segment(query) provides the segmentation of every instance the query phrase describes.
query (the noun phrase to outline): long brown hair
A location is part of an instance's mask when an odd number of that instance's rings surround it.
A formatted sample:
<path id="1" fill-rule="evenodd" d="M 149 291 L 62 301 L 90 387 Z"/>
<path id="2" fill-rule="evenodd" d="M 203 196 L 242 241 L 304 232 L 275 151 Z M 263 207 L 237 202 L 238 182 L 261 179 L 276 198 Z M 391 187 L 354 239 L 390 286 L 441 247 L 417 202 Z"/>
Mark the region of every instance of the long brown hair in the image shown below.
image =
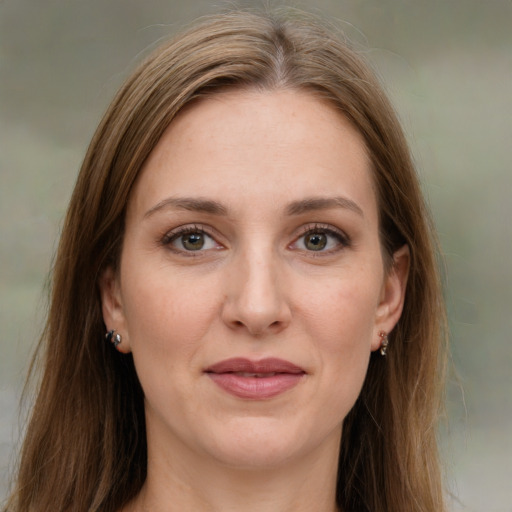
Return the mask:
<path id="1" fill-rule="evenodd" d="M 232 88 L 287 89 L 308 91 L 325 99 L 354 125 L 364 137 L 372 163 L 379 208 L 382 248 L 389 265 L 394 251 L 407 243 L 412 257 L 402 317 L 390 337 L 390 348 L 385 359 L 373 353 L 362 393 L 344 422 L 338 473 L 337 500 L 343 512 L 442 512 L 444 508 L 436 439 L 436 422 L 440 406 L 444 311 L 436 264 L 433 233 L 404 136 L 394 112 L 372 72 L 342 36 L 309 15 L 288 11 L 269 15 L 235 11 L 208 18 L 156 50 L 124 84 L 99 125 L 84 160 L 69 207 L 53 271 L 52 295 L 47 323 L 39 347 L 43 368 L 42 380 L 24 442 L 16 486 L 7 507 L 10 512 L 43 511 L 117 511 L 140 491 L 146 476 L 146 446 L 143 395 L 130 355 L 118 354 L 105 340 L 97 278 L 108 265 L 116 266 L 122 246 L 125 213 L 131 190 L 145 161 L 176 114 L 194 99 Z"/>

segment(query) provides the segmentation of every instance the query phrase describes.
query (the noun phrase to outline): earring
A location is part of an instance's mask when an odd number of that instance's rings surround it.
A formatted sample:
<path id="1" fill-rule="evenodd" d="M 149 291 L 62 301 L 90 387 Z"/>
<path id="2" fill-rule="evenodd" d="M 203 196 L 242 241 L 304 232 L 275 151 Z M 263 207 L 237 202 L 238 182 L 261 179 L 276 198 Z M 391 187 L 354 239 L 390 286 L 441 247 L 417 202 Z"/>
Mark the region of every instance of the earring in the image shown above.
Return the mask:
<path id="1" fill-rule="evenodd" d="M 115 330 L 114 329 L 109 331 L 105 334 L 105 339 L 116 347 L 122 342 L 122 338 L 120 334 L 115 334 Z"/>
<path id="2" fill-rule="evenodd" d="M 389 341 L 387 333 L 383 331 L 379 331 L 379 335 L 381 339 L 380 352 L 382 356 L 386 356 L 389 343 Z"/>

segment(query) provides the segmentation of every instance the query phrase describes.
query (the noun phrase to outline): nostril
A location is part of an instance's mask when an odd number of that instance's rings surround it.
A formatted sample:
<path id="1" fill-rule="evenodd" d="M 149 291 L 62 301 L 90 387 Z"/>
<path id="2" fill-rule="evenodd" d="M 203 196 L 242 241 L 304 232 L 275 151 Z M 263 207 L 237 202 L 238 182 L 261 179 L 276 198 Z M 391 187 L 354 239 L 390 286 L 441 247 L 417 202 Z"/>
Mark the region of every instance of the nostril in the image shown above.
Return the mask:
<path id="1" fill-rule="evenodd" d="M 245 329 L 252 335 L 257 336 L 267 333 L 275 334 L 286 327 L 290 321 L 291 315 L 287 302 L 275 289 L 271 290 L 273 295 L 268 290 L 270 286 L 265 279 L 259 279 L 258 283 L 248 286 L 236 291 L 226 298 L 222 305 L 221 316 L 224 323 L 230 328 L 239 332 Z"/>

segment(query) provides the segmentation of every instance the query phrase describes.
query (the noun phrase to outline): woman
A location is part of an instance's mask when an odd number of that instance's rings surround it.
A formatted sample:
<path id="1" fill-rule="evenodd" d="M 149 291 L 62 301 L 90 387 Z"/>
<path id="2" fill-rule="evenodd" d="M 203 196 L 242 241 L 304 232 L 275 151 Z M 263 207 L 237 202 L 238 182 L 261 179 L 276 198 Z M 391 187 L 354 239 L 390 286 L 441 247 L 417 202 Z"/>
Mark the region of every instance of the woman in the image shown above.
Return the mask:
<path id="1" fill-rule="evenodd" d="M 436 431 L 442 363 L 441 335 L 444 313 L 435 262 L 431 228 L 402 131 L 389 104 L 372 73 L 346 43 L 311 17 L 293 14 L 271 16 L 234 12 L 208 19 L 157 50 L 125 83 L 107 112 L 90 145 L 71 200 L 54 268 L 51 307 L 40 350 L 45 354 L 42 381 L 23 448 L 17 485 L 7 507 L 8 511 L 287 510 L 400 512 L 444 510 L 436 443 Z"/>

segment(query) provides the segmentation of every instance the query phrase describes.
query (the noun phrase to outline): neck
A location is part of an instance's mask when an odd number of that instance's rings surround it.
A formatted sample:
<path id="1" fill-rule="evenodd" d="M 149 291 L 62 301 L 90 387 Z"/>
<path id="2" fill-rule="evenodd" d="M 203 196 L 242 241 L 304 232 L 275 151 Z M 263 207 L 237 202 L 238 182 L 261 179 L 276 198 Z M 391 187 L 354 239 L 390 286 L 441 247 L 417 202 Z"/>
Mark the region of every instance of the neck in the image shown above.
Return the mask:
<path id="1" fill-rule="evenodd" d="M 337 452 L 311 455 L 277 466 L 261 468 L 249 468 L 231 467 L 204 459 L 193 461 L 179 457 L 175 452 L 172 457 L 164 457 L 162 452 L 154 453 L 150 451 L 148 459 L 148 472 L 147 479 L 141 492 L 123 512 L 180 512 L 184 510 L 193 510 L 197 512 L 215 511 L 230 512 L 306 512 L 334 512 L 338 510 L 335 500 L 337 465 Z"/>

